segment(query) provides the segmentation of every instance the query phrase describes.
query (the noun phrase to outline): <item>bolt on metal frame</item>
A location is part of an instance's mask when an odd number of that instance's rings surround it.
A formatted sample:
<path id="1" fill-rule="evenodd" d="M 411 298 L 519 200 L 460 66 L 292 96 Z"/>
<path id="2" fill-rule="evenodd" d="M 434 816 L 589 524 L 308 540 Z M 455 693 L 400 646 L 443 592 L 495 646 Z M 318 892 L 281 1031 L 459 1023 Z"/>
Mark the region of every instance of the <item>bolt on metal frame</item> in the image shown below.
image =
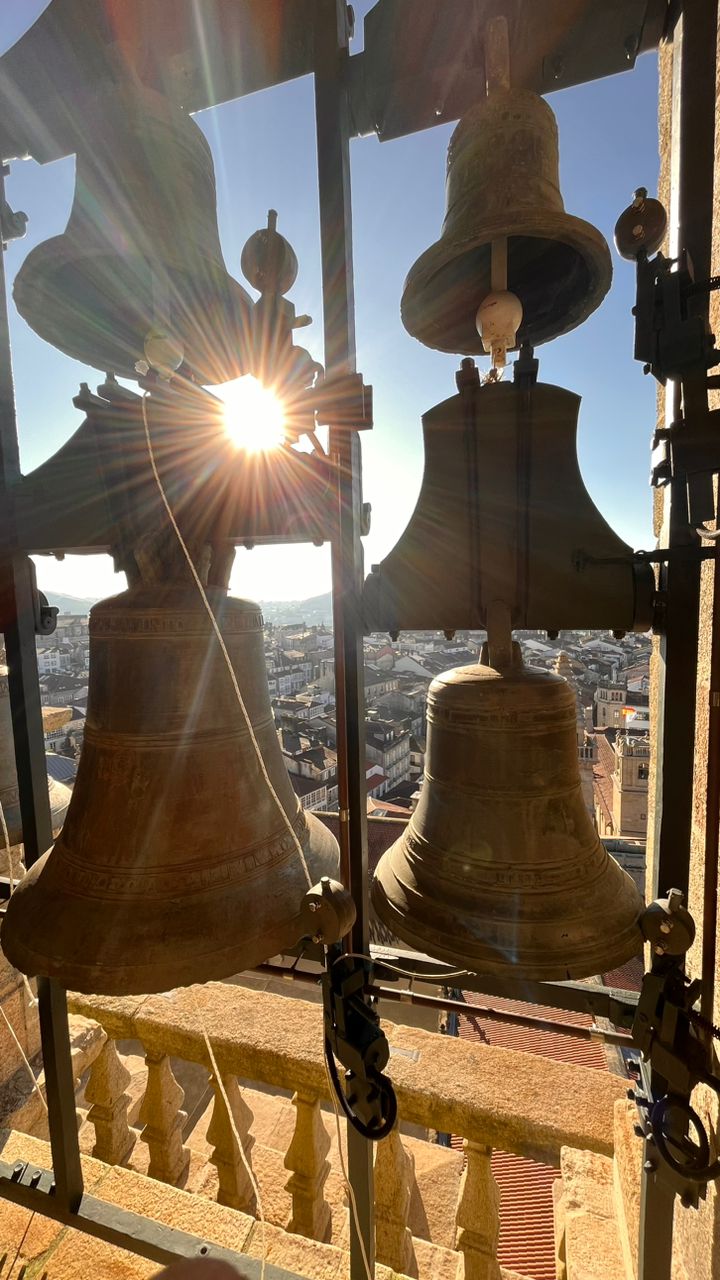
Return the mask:
<path id="1" fill-rule="evenodd" d="M 0 1195 L 159 1262 L 196 1254 L 238 1261 L 251 1278 L 259 1274 L 260 1264 L 85 1195 L 78 1146 L 65 993 L 55 982 L 39 981 L 41 1032 L 47 1087 L 53 1174 L 0 1162 Z M 328 373 L 353 372 L 355 360 L 349 143 L 362 129 L 350 113 L 353 89 L 366 73 L 349 54 L 349 16 L 344 0 L 317 0 L 313 14 L 313 67 L 315 83 L 326 365 Z M 333 547 L 332 565 L 338 710 L 340 829 L 343 874 L 352 891 L 359 915 L 350 941 L 353 949 L 368 952 L 366 818 L 364 780 L 361 593 L 360 441 L 357 432 L 334 427 L 329 447 L 338 465 L 339 536 Z M 676 763 L 692 760 L 699 577 L 669 559 L 662 584 L 667 598 L 667 623 L 660 649 L 664 666 L 658 724 L 657 893 L 671 881 L 684 887 L 688 879 L 691 778 Z M 674 58 L 672 210 L 676 240 L 688 248 L 701 275 L 709 264 L 712 205 L 712 126 L 714 109 L 716 0 L 687 0 L 672 6 Z M 31 566 L 24 554 L 13 555 L 0 585 L 14 619 L 5 636 L 26 858 L 31 865 L 51 843 L 35 641 Z M 672 1206 L 657 1180 L 644 1172 L 640 1265 L 640 1280 L 663 1280 L 671 1274 Z M 0 490 L 6 493 L 20 473 L 4 273 L 0 264 Z M 369 1144 L 348 1129 L 349 1172 L 358 1206 L 360 1228 L 371 1266 L 373 1259 L 372 1151 Z M 664 545 L 675 547 L 687 543 L 682 483 L 672 482 L 664 492 Z M 398 136 L 453 118 L 452 109 L 444 106 L 387 128 L 382 137 Z M 651 29 L 659 35 L 666 0 L 645 7 L 628 0 L 628 20 L 652 9 Z M 353 1224 L 351 1239 L 351 1280 L 366 1280 L 360 1242 Z M 571 84 L 621 68 L 608 65 L 594 73 L 583 63 Z M 376 9 L 404 11 L 407 0 L 387 1 Z M 284 1280 L 287 1273 L 268 1266 L 268 1280 Z M 550 70 L 559 87 L 566 74 L 564 65 Z M 676 386 L 669 394 L 673 411 L 680 402 Z M 630 65 L 640 44 L 625 49 Z"/>

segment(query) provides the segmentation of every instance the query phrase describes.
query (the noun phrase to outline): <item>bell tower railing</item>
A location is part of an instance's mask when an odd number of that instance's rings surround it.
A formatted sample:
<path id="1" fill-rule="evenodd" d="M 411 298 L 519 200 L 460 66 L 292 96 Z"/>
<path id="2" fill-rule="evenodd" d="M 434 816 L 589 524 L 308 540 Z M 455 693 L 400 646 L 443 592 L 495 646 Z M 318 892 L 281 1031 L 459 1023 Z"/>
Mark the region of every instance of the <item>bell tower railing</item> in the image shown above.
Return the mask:
<path id="1" fill-rule="evenodd" d="M 107 1039 L 91 1066 L 85 1094 L 88 1121 L 96 1133 L 91 1155 L 110 1164 L 128 1164 L 145 1143 L 149 1175 L 174 1186 L 185 1184 L 193 1134 L 184 1137 L 183 1093 L 170 1063 L 179 1059 L 207 1069 L 212 1111 L 206 1138 L 217 1174 L 217 1200 L 257 1217 L 255 1193 L 244 1161 L 240 1158 L 208 1060 L 202 1025 L 207 1029 L 248 1163 L 253 1169 L 254 1115 L 239 1082 L 291 1096 L 295 1119 L 284 1157 L 286 1198 L 275 1188 L 267 1214 L 274 1225 L 325 1243 L 330 1240 L 329 1174 L 340 1170 L 327 1159 L 334 1126 L 328 1083 L 317 1033 L 318 1004 L 229 984 L 211 983 L 191 991 L 179 989 L 167 996 L 111 999 L 69 994 L 70 1010 L 99 1023 Z M 464 1172 L 444 1213 L 455 1220 L 453 1246 L 468 1280 L 494 1280 L 498 1276 L 499 1197 L 491 1166 L 493 1148 L 558 1167 L 564 1146 L 609 1157 L 613 1150 L 613 1112 L 627 1090 L 620 1076 L 527 1053 L 445 1036 L 419 1028 L 387 1023 L 392 1067 L 403 1130 L 449 1133 L 463 1139 Z M 377 1261 L 403 1274 L 417 1274 L 409 1212 L 414 1183 L 413 1159 L 397 1128 L 390 1139 L 377 1145 L 374 1164 Z M 128 1041 L 140 1046 L 148 1072 L 135 1125 L 128 1124 L 128 1073 L 118 1053 L 119 1042 L 127 1052 Z M 335 1224 L 333 1238 L 343 1238 L 342 1225 Z"/>

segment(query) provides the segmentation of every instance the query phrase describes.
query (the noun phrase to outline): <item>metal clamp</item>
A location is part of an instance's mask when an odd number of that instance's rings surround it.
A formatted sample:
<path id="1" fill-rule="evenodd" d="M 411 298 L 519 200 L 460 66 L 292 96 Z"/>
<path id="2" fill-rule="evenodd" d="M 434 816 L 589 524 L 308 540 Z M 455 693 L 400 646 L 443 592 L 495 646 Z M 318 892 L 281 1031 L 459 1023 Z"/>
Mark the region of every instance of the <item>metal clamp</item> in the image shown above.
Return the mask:
<path id="1" fill-rule="evenodd" d="M 44 593 L 37 588 L 35 567 L 33 562 L 29 560 L 31 583 L 33 615 L 34 630 L 36 635 L 52 635 L 56 628 L 59 609 L 54 606 L 50 606 Z M 0 576 L 0 631 L 6 632 L 13 626 L 15 619 L 14 598 L 12 593 L 3 582 Z"/>
<path id="2" fill-rule="evenodd" d="M 701 982 L 689 979 L 682 970 L 683 958 L 695 938 L 695 924 L 678 890 L 671 890 L 667 897 L 649 905 L 639 924 L 654 953 L 651 969 L 644 977 L 633 1025 L 633 1038 L 655 1078 L 661 1078 L 666 1089 L 660 1097 L 653 1096 L 644 1072 L 644 1089 L 630 1094 L 640 1109 L 641 1119 L 637 1129 L 656 1150 L 662 1163 L 654 1162 L 653 1172 L 664 1172 L 685 1205 L 697 1205 L 699 1189 L 720 1176 L 720 1158 L 711 1154 L 711 1142 L 700 1117 L 689 1103 L 694 1086 L 702 1082 L 720 1095 L 720 1079 L 712 1070 L 711 1038 L 720 1038 L 720 1032 L 693 1008 L 700 994 Z"/>
<path id="3" fill-rule="evenodd" d="M 397 1119 L 397 1102 L 392 1083 L 383 1073 L 389 1059 L 389 1047 L 377 1014 L 365 997 L 365 988 L 372 979 L 373 966 L 371 961 L 342 953 L 340 946 L 328 950 L 326 957 L 326 971 L 322 979 L 325 1031 L 325 1054 L 329 1076 L 339 1102 L 350 1124 L 364 1137 L 378 1141 L 389 1135 Z M 335 1058 L 346 1068 L 344 1084 L 340 1081 Z"/>

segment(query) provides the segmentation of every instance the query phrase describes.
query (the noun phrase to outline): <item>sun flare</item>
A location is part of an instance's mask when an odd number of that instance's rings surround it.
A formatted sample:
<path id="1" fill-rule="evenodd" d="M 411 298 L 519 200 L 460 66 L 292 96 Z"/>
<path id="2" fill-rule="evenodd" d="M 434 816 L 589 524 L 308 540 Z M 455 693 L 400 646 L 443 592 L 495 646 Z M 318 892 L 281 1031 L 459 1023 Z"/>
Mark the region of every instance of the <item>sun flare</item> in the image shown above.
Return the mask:
<path id="1" fill-rule="evenodd" d="M 225 428 L 233 444 L 239 449 L 252 453 L 262 452 L 276 447 L 283 442 L 285 420 L 283 407 L 277 396 L 250 374 L 212 390 L 223 401 Z"/>

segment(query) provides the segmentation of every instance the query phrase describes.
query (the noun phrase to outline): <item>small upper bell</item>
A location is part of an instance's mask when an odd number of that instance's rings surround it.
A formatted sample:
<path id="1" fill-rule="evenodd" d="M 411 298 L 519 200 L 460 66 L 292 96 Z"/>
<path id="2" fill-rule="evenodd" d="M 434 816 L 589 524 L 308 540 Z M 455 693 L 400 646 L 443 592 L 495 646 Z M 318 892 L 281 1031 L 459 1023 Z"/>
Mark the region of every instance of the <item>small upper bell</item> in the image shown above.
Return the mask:
<path id="1" fill-rule="evenodd" d="M 474 970 L 549 981 L 593 976 L 622 964 L 641 951 L 644 942 L 638 923 L 644 906 L 633 880 L 605 851 L 584 804 L 577 755 L 575 697 L 562 677 L 523 666 L 518 645 L 514 644 L 512 665 L 500 671 L 483 663 L 446 672 L 431 684 L 428 697 L 428 734 L 424 782 L 419 803 L 401 837 L 379 861 L 372 886 L 372 901 L 380 919 L 400 938 L 428 955 Z"/>
<path id="2" fill-rule="evenodd" d="M 440 239 L 417 259 L 407 278 L 402 299 L 402 320 L 408 332 L 428 346 L 452 353 L 479 354 L 484 350 L 477 323 L 478 308 L 491 291 L 492 243 L 507 237 L 507 283 L 502 286 L 518 297 L 524 311 L 516 342 L 538 344 L 565 333 L 584 321 L 598 306 L 610 287 L 612 271 L 609 249 L 599 229 L 565 212 L 559 187 L 557 126 L 552 110 L 542 98 L 529 91 L 502 88 L 465 114 L 452 136 L 447 159 L 447 210 Z"/>
<path id="3" fill-rule="evenodd" d="M 136 85 L 113 88 L 97 99 L 87 113 L 86 132 L 77 141 L 76 190 L 66 231 L 40 244 L 27 257 L 15 280 L 14 297 L 19 313 L 39 335 L 70 356 L 99 369 L 134 379 L 138 362 L 146 359 L 146 342 L 161 333 L 178 351 L 187 371 L 200 383 L 219 385 L 248 372 L 251 297 L 228 273 L 222 257 L 216 217 L 214 168 L 210 148 L 198 125 L 181 109 L 156 92 Z"/>

